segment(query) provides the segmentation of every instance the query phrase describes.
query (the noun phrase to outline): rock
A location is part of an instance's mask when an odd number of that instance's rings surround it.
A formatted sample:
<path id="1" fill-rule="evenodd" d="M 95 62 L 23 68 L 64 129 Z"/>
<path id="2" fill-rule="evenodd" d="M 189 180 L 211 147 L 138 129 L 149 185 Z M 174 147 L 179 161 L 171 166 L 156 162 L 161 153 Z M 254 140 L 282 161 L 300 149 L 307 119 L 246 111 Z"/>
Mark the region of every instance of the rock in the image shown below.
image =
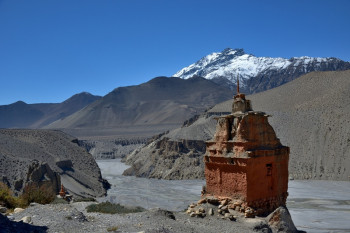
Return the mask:
<path id="1" fill-rule="evenodd" d="M 224 206 L 228 204 L 228 199 L 225 199 L 221 201 L 220 204 Z"/>
<path id="2" fill-rule="evenodd" d="M 225 213 L 224 217 L 226 218 L 230 218 L 231 214 L 229 213 Z"/>
<path id="3" fill-rule="evenodd" d="M 273 233 L 278 232 L 283 232 L 294 233 L 298 232 L 298 231 L 294 224 L 292 220 L 289 212 L 287 208 L 281 206 L 276 209 L 276 210 L 266 217 L 266 219 L 269 225 L 273 232 Z"/>
<path id="4" fill-rule="evenodd" d="M 255 216 L 255 211 L 252 209 L 248 207 L 245 211 L 244 214 L 245 212 L 245 217 L 248 218 L 254 218 Z"/>
<path id="5" fill-rule="evenodd" d="M 25 223 L 31 224 L 32 222 L 31 221 L 31 217 L 30 216 L 26 216 L 24 217 L 19 221 L 23 221 Z"/>
<path id="6" fill-rule="evenodd" d="M 22 208 L 15 208 L 14 211 L 14 213 L 19 213 L 25 210 Z"/>
<path id="7" fill-rule="evenodd" d="M 158 209 L 153 210 L 155 215 L 162 216 L 163 216 L 170 219 L 175 220 L 176 220 L 174 213 L 170 211 L 157 208 Z"/>
<path id="8" fill-rule="evenodd" d="M 214 205 L 218 205 L 220 203 L 218 199 L 214 197 L 209 197 L 208 199 L 207 197 L 207 202 Z"/>
<path id="9" fill-rule="evenodd" d="M 227 212 L 228 210 L 228 206 L 222 206 L 221 210 Z"/>
<path id="10" fill-rule="evenodd" d="M 232 221 L 236 221 L 236 216 L 230 215 L 229 219 Z"/>
<path id="11" fill-rule="evenodd" d="M 33 202 L 28 205 L 30 206 L 35 206 L 40 205 L 38 203 L 34 202 Z"/>
<path id="12" fill-rule="evenodd" d="M 242 202 L 238 201 L 236 201 L 232 204 L 236 207 L 238 207 L 236 206 L 241 207 Z"/>
<path id="13" fill-rule="evenodd" d="M 7 209 L 6 207 L 0 206 L 0 213 L 6 213 Z"/>
<path id="14" fill-rule="evenodd" d="M 233 215 L 233 213 L 234 215 L 236 211 L 232 209 L 228 209 L 228 212 Z"/>
<path id="15" fill-rule="evenodd" d="M 190 217 L 193 217 L 197 215 L 193 212 L 191 212 L 190 215 Z"/>
<path id="16" fill-rule="evenodd" d="M 208 201 L 204 198 L 205 199 L 201 199 L 196 203 L 199 205 L 207 202 Z"/>
<path id="17" fill-rule="evenodd" d="M 194 204 L 190 204 L 190 208 L 193 208 L 197 205 Z"/>
<path id="18" fill-rule="evenodd" d="M 221 204 L 217 207 L 220 209 L 224 206 Z"/>
<path id="19" fill-rule="evenodd" d="M 214 215 L 214 212 L 212 208 L 209 208 L 208 214 L 210 215 Z"/>
<path id="20" fill-rule="evenodd" d="M 201 213 L 205 213 L 205 209 L 201 207 L 197 210 Z"/>

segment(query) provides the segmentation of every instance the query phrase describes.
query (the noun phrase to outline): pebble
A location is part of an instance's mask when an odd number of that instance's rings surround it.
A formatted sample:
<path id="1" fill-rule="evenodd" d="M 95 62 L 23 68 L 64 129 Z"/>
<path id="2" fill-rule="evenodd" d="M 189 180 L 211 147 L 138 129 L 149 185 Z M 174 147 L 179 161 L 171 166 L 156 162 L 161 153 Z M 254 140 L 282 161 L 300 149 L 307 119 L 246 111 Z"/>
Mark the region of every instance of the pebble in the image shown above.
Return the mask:
<path id="1" fill-rule="evenodd" d="M 0 213 L 6 213 L 7 209 L 6 207 L 0 206 Z"/>
<path id="2" fill-rule="evenodd" d="M 32 222 L 31 221 L 31 217 L 30 216 L 26 216 L 24 217 L 19 221 L 24 221 L 22 222 L 27 223 L 31 224 Z"/>
<path id="3" fill-rule="evenodd" d="M 22 208 L 15 208 L 14 211 L 14 213 L 19 213 L 25 210 Z"/>

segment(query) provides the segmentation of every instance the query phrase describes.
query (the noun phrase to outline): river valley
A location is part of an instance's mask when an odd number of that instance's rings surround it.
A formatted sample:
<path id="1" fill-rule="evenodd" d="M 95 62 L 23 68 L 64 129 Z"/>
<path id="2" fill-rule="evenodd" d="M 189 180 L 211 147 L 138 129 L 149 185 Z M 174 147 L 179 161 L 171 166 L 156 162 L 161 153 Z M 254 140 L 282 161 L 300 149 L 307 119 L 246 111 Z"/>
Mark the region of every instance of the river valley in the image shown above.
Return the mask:
<path id="1" fill-rule="evenodd" d="M 350 182 L 342 181 L 295 180 L 291 180 L 289 183 L 287 206 L 291 214 L 296 227 L 300 230 L 319 233 L 324 232 L 350 232 Z M 112 160 L 96 160 L 101 170 L 102 176 L 110 182 L 111 186 L 107 196 L 99 199 L 99 201 L 108 201 L 133 206 L 140 206 L 148 209 L 157 207 L 174 211 L 182 211 L 191 203 L 199 200 L 202 187 L 206 182 L 203 180 L 164 180 L 141 178 L 130 176 L 122 176 L 123 171 L 129 167 L 123 163 L 118 159 Z"/>

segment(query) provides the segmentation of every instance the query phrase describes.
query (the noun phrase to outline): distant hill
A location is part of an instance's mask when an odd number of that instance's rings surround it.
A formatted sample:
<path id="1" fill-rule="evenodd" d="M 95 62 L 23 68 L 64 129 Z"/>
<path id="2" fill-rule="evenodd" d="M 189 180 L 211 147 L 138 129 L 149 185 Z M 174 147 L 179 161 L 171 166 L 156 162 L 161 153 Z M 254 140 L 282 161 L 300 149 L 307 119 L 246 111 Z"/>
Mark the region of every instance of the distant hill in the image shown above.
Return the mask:
<path id="1" fill-rule="evenodd" d="M 172 76 L 186 79 L 195 75 L 209 79 L 221 85 L 235 89 L 237 84 L 236 81 L 238 75 L 241 80 L 241 88 L 246 93 L 256 93 L 276 87 L 288 82 L 307 73 L 315 71 L 337 71 L 350 69 L 350 62 L 343 61 L 339 59 L 331 57 L 327 58 L 313 57 L 295 57 L 288 59 L 283 58 L 261 57 L 257 57 L 253 55 L 245 53 L 243 49 L 234 49 L 228 48 L 220 52 L 213 53 L 208 55 L 191 65 L 182 69 Z"/>
<path id="2" fill-rule="evenodd" d="M 145 83 L 135 86 L 121 87 L 117 88 L 102 98 L 83 109 L 63 119 L 57 120 L 44 128 L 62 129 L 74 135 L 107 135 L 116 134 L 125 135 L 130 134 L 138 136 L 143 135 L 151 136 L 157 133 L 180 126 L 184 120 L 196 114 L 203 112 L 204 110 L 232 97 L 232 91 L 213 82 L 200 77 L 194 77 L 186 80 L 172 77 L 157 77 Z"/>
<path id="3" fill-rule="evenodd" d="M 349 180 L 350 174 L 350 81 L 350 70 L 346 71 L 324 72 L 312 72 L 282 86 L 260 93 L 248 96 L 255 111 L 263 111 L 273 116 L 268 119 L 270 123 L 274 128 L 283 145 L 289 146 L 291 151 L 289 164 L 290 176 L 297 179 L 314 179 Z M 137 151 L 127 156 L 126 161 L 133 166 L 124 174 L 157 178 L 174 179 L 181 179 L 204 178 L 203 155 L 205 151 L 205 146 L 204 142 L 212 137 L 215 131 L 215 124 L 214 115 L 231 113 L 232 99 L 215 106 L 192 123 L 180 128 L 175 129 Z"/>
<path id="4" fill-rule="evenodd" d="M 51 103 L 29 104 L 24 103 L 26 102 L 21 101 L 8 105 L 4 105 L 0 106 L 0 128 L 39 128 L 51 123 L 59 119 L 66 117 L 79 110 L 83 108 L 89 104 L 97 100 L 102 97 L 92 95 L 89 93 L 84 92 L 75 95 L 71 97 L 65 101 L 61 103 Z"/>

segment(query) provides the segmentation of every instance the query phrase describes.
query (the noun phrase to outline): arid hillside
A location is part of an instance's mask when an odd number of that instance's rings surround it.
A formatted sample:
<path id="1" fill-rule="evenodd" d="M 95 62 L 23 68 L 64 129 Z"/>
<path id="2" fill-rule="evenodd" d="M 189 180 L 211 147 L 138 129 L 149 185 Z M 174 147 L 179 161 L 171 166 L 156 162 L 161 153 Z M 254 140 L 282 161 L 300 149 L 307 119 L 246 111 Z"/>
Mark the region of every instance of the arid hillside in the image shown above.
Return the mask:
<path id="1" fill-rule="evenodd" d="M 297 179 L 314 179 L 349 180 L 350 174 L 350 79 L 350 71 L 337 71 L 333 72 L 315 72 L 307 74 L 287 84 L 258 94 L 247 96 L 252 102 L 254 111 L 263 111 L 271 115 L 269 121 L 275 130 L 283 145 L 289 146 L 291 150 L 289 165 L 290 177 Z M 124 174 L 132 174 L 142 176 L 173 179 L 203 178 L 203 163 L 202 158 L 204 145 L 198 142 L 207 140 L 212 137 L 215 131 L 215 121 L 212 117 L 219 114 L 228 114 L 231 110 L 232 100 L 228 100 L 214 107 L 191 124 L 171 131 L 160 138 L 128 156 L 126 161 L 133 166 Z M 202 145 L 195 148 L 187 148 L 186 140 L 197 140 L 196 145 Z M 174 147 L 168 145 L 179 144 L 180 141 L 182 146 Z M 152 164 L 148 161 L 152 158 Z M 166 159 L 162 159 L 165 155 Z"/>

